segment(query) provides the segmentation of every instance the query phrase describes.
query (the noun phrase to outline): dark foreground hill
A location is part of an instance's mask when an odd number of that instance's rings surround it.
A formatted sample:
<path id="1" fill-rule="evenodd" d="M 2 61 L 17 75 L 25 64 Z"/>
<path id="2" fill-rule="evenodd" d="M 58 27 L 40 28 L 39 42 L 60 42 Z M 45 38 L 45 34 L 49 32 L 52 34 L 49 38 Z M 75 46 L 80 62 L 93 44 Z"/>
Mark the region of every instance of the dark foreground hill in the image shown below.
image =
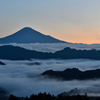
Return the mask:
<path id="1" fill-rule="evenodd" d="M 40 93 L 37 95 L 33 94 L 28 98 L 29 97 L 21 98 L 11 95 L 10 96 L 9 100 L 99 100 L 99 97 L 98 97 L 93 98 L 92 96 L 92 99 L 88 97 L 86 96 L 88 95 L 77 95 L 73 96 L 75 95 L 71 96 L 67 96 L 63 97 L 62 95 L 58 95 L 57 97 L 53 95 L 44 93 Z"/>
<path id="2" fill-rule="evenodd" d="M 75 80 L 73 79 L 80 80 L 85 80 L 92 79 L 96 79 L 100 78 L 100 69 L 93 70 L 89 70 L 85 71 L 84 72 L 79 70 L 79 69 L 74 68 L 72 69 L 67 69 L 63 71 L 58 71 L 48 70 L 41 74 L 41 75 L 46 76 L 50 78 L 55 78 L 63 80 Z"/>
<path id="3" fill-rule="evenodd" d="M 3 44 L 8 43 L 6 44 L 11 43 L 67 43 L 64 41 L 62 41 L 52 37 L 48 35 L 45 35 L 31 28 L 27 27 L 24 28 L 13 34 L 5 37 L 4 38 L 0 38 L 0 44 Z"/>
<path id="4" fill-rule="evenodd" d="M 0 59 L 16 60 L 23 60 L 38 59 L 93 59 L 97 60 L 99 59 L 100 61 L 100 50 L 93 50 L 95 49 L 91 50 L 80 50 L 72 49 L 68 47 L 62 50 L 58 51 L 54 53 L 40 52 L 33 50 L 28 50 L 17 46 L 7 45 L 3 45 L 5 46 L 0 46 Z"/>

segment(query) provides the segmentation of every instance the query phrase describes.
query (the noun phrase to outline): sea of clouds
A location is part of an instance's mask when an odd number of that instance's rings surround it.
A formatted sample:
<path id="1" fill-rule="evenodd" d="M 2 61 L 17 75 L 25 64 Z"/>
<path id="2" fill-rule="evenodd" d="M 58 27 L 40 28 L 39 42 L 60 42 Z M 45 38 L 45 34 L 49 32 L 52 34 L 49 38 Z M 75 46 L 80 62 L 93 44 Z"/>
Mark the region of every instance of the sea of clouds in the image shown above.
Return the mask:
<path id="1" fill-rule="evenodd" d="M 86 93 L 89 95 L 93 95 L 97 96 L 98 94 L 100 97 L 100 81 L 99 79 L 95 80 L 90 80 L 80 81 L 76 80 L 68 81 L 62 81 L 55 79 L 43 79 L 45 78 L 38 76 L 41 74 L 45 71 L 51 69 L 57 71 L 62 71 L 66 69 L 67 68 L 78 68 L 82 71 L 95 69 L 100 68 L 100 60 L 79 59 L 67 60 L 57 60 L 53 59 L 47 60 L 38 60 L 34 59 L 30 61 L 26 60 L 16 61 L 7 60 L 3 60 L 1 59 L 0 61 L 4 62 L 7 65 L 0 65 L 0 87 L 4 88 L 9 91 L 10 94 L 14 94 L 16 96 L 29 96 L 34 93 L 34 94 L 38 94 L 40 92 L 44 92 L 56 95 L 65 91 L 66 92 L 68 92 L 73 89 L 78 88 L 80 92 L 80 94 L 84 94 Z M 65 47 L 69 47 L 77 49 L 88 49 L 86 50 L 95 49 L 99 49 L 100 51 L 100 44 L 94 44 L 90 45 L 84 44 L 78 44 L 60 43 L 51 43 L 53 44 L 47 43 L 40 43 L 22 44 L 18 44 L 15 43 L 11 44 L 0 44 L 0 46 L 5 45 L 12 45 L 22 47 L 31 50 L 35 50 L 45 52 L 56 52 L 56 51 L 64 49 Z M 36 62 L 40 63 L 40 65 L 34 65 L 35 63 Z"/>
<path id="2" fill-rule="evenodd" d="M 45 93 L 44 92 L 56 95 L 65 91 L 65 92 L 69 92 L 72 89 L 77 88 L 81 91 L 79 92 L 84 94 L 86 93 L 89 95 L 100 95 L 100 81 L 99 79 L 95 80 L 90 80 L 80 81 L 76 80 L 68 81 L 62 81 L 55 79 L 43 79 L 45 78 L 38 76 L 42 73 L 47 70 L 51 69 L 57 71 L 61 71 L 66 69 L 67 68 L 78 68 L 82 71 L 94 69 L 100 68 L 100 60 L 95 60 L 83 59 L 65 60 L 57 60 L 53 59 L 47 60 L 38 60 L 34 59 L 30 61 L 26 60 L 19 61 L 3 60 L 1 59 L 0 61 L 4 62 L 7 65 L 0 65 L 0 87 L 4 88 L 9 91 L 9 93 L 13 94 L 16 96 L 29 96 L 34 93 L 35 94 L 39 94 L 37 93 L 41 92 Z M 41 64 L 39 65 L 34 65 L 35 62 L 39 62 Z"/>
<path id="3" fill-rule="evenodd" d="M 10 45 L 22 47 L 30 50 L 33 50 L 45 52 L 53 52 L 53 53 L 60 50 L 65 49 L 63 48 L 67 47 L 78 49 L 82 49 L 80 50 L 87 49 L 85 50 L 95 49 L 100 50 L 100 44 L 93 44 L 89 45 L 85 44 L 81 44 L 73 43 L 75 44 L 71 43 L 37 43 L 23 44 L 9 43 L 11 44 L 0 44 L 0 46 L 5 45 Z"/>

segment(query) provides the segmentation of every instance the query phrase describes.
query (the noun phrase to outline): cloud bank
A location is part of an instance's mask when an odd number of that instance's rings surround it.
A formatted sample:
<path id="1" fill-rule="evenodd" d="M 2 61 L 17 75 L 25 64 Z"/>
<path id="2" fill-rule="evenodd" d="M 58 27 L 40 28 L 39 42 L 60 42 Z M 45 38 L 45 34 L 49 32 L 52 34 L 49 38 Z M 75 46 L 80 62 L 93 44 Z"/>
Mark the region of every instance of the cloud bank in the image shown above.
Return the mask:
<path id="1" fill-rule="evenodd" d="M 49 60 L 36 60 L 34 59 L 31 61 L 26 60 L 22 61 L 16 61 L 4 60 L 0 60 L 5 63 L 7 64 L 4 66 L 0 65 L 0 87 L 2 87 L 6 89 L 12 94 L 16 95 L 17 96 L 29 96 L 34 93 L 34 94 L 38 94 L 40 92 L 45 92 L 56 95 L 60 93 L 65 91 L 67 92 L 71 90 L 72 89 L 77 88 L 83 91 L 81 92 L 79 92 L 84 94 L 85 92 L 89 94 L 87 95 L 100 95 L 100 80 L 90 80 L 80 81 L 76 80 L 70 81 L 62 81 L 51 79 L 53 80 L 47 79 L 43 79 L 43 77 L 36 77 L 46 70 L 52 69 L 55 70 L 60 70 L 58 71 L 64 70 L 67 68 L 78 68 L 83 71 L 87 70 L 100 68 L 100 60 L 90 60 L 86 59 L 62 60 L 57 60 L 53 59 Z M 29 63 L 39 62 L 42 64 L 40 65 L 33 65 Z"/>
<path id="2" fill-rule="evenodd" d="M 27 49 L 39 51 L 46 52 L 52 52 L 53 53 L 60 50 L 65 49 L 63 48 L 68 47 L 77 49 L 81 49 L 81 50 L 85 49 L 89 50 L 92 49 L 96 49 L 100 50 L 100 44 L 93 44 L 89 45 L 85 44 L 81 44 L 73 43 L 75 44 L 69 43 L 35 43 L 25 44 L 21 44 L 11 43 L 10 45 L 19 46 Z M 3 45 L 8 45 L 10 44 L 0 44 L 0 46 Z"/>

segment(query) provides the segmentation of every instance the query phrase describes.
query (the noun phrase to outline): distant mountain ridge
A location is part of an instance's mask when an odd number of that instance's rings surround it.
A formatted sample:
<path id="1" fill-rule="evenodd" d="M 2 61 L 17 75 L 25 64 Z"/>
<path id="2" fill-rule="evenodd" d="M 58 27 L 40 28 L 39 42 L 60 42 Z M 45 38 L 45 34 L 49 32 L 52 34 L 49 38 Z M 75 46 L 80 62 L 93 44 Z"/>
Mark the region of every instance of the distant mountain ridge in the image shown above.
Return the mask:
<path id="1" fill-rule="evenodd" d="M 42 52 L 40 52 L 38 51 L 25 49 L 21 47 L 9 45 L 2 45 L 4 46 L 0 46 L 0 59 L 16 60 L 23 60 L 38 59 L 91 59 L 100 60 L 100 50 L 94 50 L 96 49 L 88 50 L 80 50 L 72 49 L 68 47 L 63 49 L 63 50 L 58 51 L 54 53 Z"/>
<path id="2" fill-rule="evenodd" d="M 13 43 L 67 43 L 64 41 L 62 41 L 58 39 L 52 37 L 48 35 L 45 35 L 29 27 L 26 27 L 13 34 L 5 37 L 4 38 L 0 38 L 0 44 Z"/>
<path id="3" fill-rule="evenodd" d="M 16 60 L 29 60 L 33 58 L 34 59 L 43 59 L 46 58 L 44 59 L 50 58 L 51 54 L 52 53 L 46 53 L 40 52 L 33 50 L 28 50 L 17 46 L 7 45 L 3 45 L 5 46 L 0 46 L 0 59 Z"/>
<path id="4" fill-rule="evenodd" d="M 74 68 L 70 69 L 67 69 L 63 71 L 58 71 L 48 70 L 42 73 L 41 75 L 44 76 L 46 75 L 47 76 L 50 78 L 55 78 L 63 80 L 75 80 L 73 79 L 82 80 L 86 80 L 91 79 L 100 78 L 100 69 L 93 70 L 89 70 L 85 71 L 84 72 L 79 70 L 80 69 Z"/>

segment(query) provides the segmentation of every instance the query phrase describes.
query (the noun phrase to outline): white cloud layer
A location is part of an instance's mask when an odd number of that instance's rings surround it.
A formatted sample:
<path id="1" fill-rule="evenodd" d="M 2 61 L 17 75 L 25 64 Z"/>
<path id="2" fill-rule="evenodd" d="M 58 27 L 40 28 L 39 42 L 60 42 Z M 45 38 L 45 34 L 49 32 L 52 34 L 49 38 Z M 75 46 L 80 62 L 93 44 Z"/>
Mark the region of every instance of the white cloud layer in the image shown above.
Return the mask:
<path id="1" fill-rule="evenodd" d="M 50 93 L 56 95 L 62 92 L 66 91 L 66 92 L 71 90 L 72 89 L 77 88 L 83 91 L 82 93 L 88 92 L 87 93 L 90 95 L 100 95 L 100 80 L 92 80 L 80 81 L 76 80 L 70 81 L 62 81 L 51 79 L 53 80 L 46 79 L 36 78 L 36 76 L 40 74 L 46 70 L 52 69 L 55 70 L 59 71 L 64 70 L 67 68 L 78 68 L 83 71 L 87 70 L 100 68 L 100 60 L 91 60 L 85 59 L 67 60 L 57 60 L 53 59 L 49 60 L 36 60 L 34 59 L 31 61 L 26 60 L 22 61 L 16 61 L 4 60 L 0 60 L 1 61 L 7 64 L 5 66 L 1 65 L 0 66 L 0 87 L 2 87 L 6 89 L 11 93 L 17 96 L 29 96 L 34 93 L 35 94 L 39 93 L 40 92 L 45 92 Z M 40 65 L 28 65 L 33 63 L 35 62 L 39 62 L 42 64 Z"/>
<path id="2" fill-rule="evenodd" d="M 40 51 L 45 52 L 53 52 L 53 53 L 59 50 L 61 50 L 65 48 L 65 47 L 69 47 L 77 49 L 83 49 L 81 50 L 85 49 L 89 50 L 92 49 L 96 49 L 100 50 L 100 44 L 93 44 L 89 45 L 85 44 L 79 44 L 75 43 L 73 44 L 69 43 L 71 44 L 67 43 L 35 43 L 25 44 L 21 44 L 11 43 L 11 45 L 18 46 L 22 47 L 27 49 Z M 0 46 L 3 45 L 8 45 L 6 44 L 0 44 Z"/>

